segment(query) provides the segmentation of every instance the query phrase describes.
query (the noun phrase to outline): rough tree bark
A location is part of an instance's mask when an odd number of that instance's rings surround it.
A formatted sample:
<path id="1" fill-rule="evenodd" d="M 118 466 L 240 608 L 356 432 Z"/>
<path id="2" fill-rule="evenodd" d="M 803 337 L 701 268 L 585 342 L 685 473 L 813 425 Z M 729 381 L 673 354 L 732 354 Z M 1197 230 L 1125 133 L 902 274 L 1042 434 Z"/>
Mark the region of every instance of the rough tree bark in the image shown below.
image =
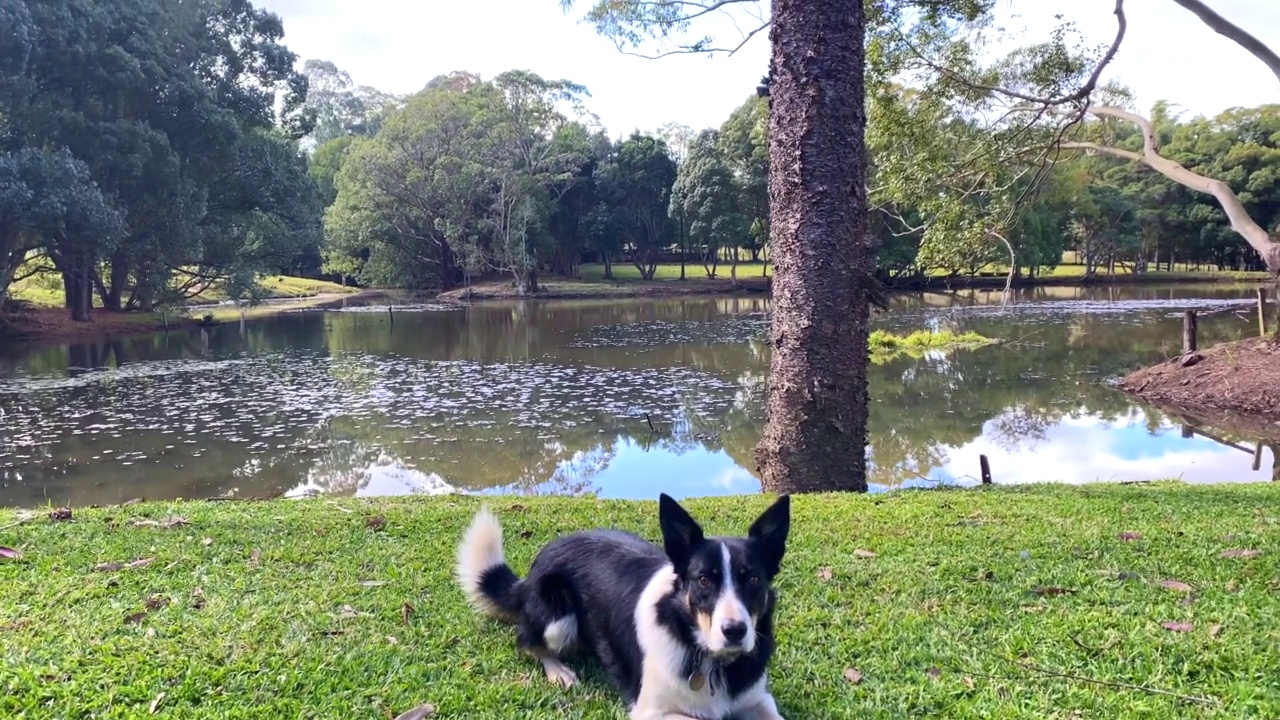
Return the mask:
<path id="1" fill-rule="evenodd" d="M 867 385 L 869 302 L 867 291 L 875 269 L 875 241 L 866 233 L 864 67 L 864 13 L 862 0 L 774 0 L 772 7 L 769 134 L 769 183 L 772 259 L 774 263 L 771 335 L 772 349 L 765 428 L 755 454 L 765 491 L 866 491 Z"/>
<path id="2" fill-rule="evenodd" d="M 1150 120 L 1129 111 L 1107 106 L 1091 106 L 1088 111 L 1095 116 L 1116 118 L 1136 125 L 1142 131 L 1144 148 L 1142 153 L 1086 142 L 1066 142 L 1060 146 L 1066 149 L 1081 149 L 1144 163 L 1169 179 L 1193 190 L 1212 195 L 1218 202 L 1227 216 L 1231 226 L 1262 258 L 1268 270 L 1274 275 L 1280 276 L 1280 244 L 1261 226 L 1251 216 L 1227 183 L 1195 173 L 1176 162 L 1160 155 L 1156 144 L 1154 126 Z"/>

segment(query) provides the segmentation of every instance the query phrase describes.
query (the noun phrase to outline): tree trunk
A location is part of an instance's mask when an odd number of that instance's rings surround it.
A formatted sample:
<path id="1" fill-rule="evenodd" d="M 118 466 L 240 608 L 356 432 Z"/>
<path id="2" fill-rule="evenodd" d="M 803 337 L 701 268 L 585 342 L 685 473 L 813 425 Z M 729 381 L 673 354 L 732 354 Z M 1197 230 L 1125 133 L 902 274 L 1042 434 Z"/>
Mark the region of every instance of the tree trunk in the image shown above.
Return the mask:
<path id="1" fill-rule="evenodd" d="M 769 140 L 770 247 L 774 265 L 771 334 L 772 347 L 765 429 L 755 454 L 764 489 L 771 492 L 866 491 L 867 386 L 869 295 L 876 266 L 875 239 L 866 231 L 864 67 L 864 12 L 862 0 L 774 0 L 771 33 Z"/>
<path id="2" fill-rule="evenodd" d="M 612 258 L 611 253 L 606 252 L 602 254 L 604 265 L 604 280 L 613 280 L 614 278 L 612 264 Z"/>

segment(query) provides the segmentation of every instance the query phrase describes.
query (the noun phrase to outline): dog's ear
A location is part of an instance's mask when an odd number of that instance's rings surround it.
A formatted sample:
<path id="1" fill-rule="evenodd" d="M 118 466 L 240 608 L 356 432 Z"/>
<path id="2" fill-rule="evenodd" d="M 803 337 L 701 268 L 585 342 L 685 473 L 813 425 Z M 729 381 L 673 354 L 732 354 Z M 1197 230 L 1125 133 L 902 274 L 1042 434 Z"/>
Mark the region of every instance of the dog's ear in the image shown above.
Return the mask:
<path id="1" fill-rule="evenodd" d="M 660 497 L 659 519 L 664 541 L 665 552 L 673 564 L 677 575 L 683 574 L 687 568 L 694 548 L 704 540 L 703 529 L 678 502 L 664 493 Z"/>
<path id="2" fill-rule="evenodd" d="M 777 574 L 783 557 L 790 524 L 790 495 L 783 495 L 761 514 L 749 529 L 748 537 L 756 543 L 770 579 Z"/>

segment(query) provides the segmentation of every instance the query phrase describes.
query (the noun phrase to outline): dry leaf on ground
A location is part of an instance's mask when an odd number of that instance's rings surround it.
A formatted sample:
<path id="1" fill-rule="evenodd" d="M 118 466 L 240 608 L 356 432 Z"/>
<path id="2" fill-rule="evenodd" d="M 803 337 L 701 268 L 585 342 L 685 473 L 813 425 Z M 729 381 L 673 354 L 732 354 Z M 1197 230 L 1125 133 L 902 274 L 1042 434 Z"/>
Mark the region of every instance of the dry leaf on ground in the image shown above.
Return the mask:
<path id="1" fill-rule="evenodd" d="M 862 673 L 855 668 L 850 667 L 845 669 L 843 675 L 846 680 L 854 684 L 858 684 L 862 681 L 863 677 Z"/>
<path id="2" fill-rule="evenodd" d="M 431 703 L 425 703 L 395 717 L 395 720 L 422 720 L 435 714 L 436 708 Z"/>
<path id="3" fill-rule="evenodd" d="M 1160 581 L 1160 586 L 1170 590 L 1182 592 L 1190 592 L 1193 588 L 1186 583 L 1175 580 L 1168 579 Z"/>
<path id="4" fill-rule="evenodd" d="M 872 559 L 878 557 L 875 552 L 863 549 L 855 549 L 853 552 L 854 557 L 861 559 Z"/>
<path id="5" fill-rule="evenodd" d="M 1166 622 L 1161 625 L 1164 629 L 1174 632 L 1189 632 L 1194 629 L 1194 625 L 1190 623 L 1176 622 Z"/>

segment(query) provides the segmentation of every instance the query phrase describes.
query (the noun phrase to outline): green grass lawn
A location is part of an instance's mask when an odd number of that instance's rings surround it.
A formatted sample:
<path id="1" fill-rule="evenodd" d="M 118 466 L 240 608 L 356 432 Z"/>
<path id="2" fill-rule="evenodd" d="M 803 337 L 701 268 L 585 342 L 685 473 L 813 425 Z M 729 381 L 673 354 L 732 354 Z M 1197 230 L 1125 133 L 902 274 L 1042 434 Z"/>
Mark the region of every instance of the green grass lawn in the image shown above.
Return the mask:
<path id="1" fill-rule="evenodd" d="M 274 275 L 261 277 L 260 281 L 269 299 L 293 299 L 314 297 L 319 295 L 346 294 L 356 293 L 358 289 L 331 282 L 287 276 Z M 55 275 L 49 274 L 27 278 L 17 282 L 10 288 L 9 295 L 15 300 L 26 302 L 37 307 L 63 307 L 64 295 L 60 279 Z M 216 285 L 197 296 L 188 299 L 187 303 L 193 305 L 222 302 L 227 295 Z M 100 299 L 95 295 L 95 307 L 101 307 Z"/>
<path id="2" fill-rule="evenodd" d="M 771 686 L 788 720 L 887 718 L 1276 718 L 1280 709 L 1280 485 L 1197 487 L 1161 484 L 901 492 L 882 496 L 797 496 L 793 509 L 793 533 L 781 576 L 777 658 Z M 66 522 L 39 515 L 20 525 L 0 519 L 0 543 L 21 552 L 21 559 L 0 558 L 0 718 L 206 718 L 390 718 L 426 702 L 448 719 L 625 718 L 598 672 L 579 673 L 585 682 L 566 692 L 549 685 L 536 665 L 515 653 L 512 629 L 469 612 L 451 577 L 455 545 L 480 500 L 453 497 L 158 504 L 79 510 Z M 657 539 L 656 503 L 507 497 L 489 500 L 505 525 L 509 560 L 523 573 L 537 548 L 560 533 L 601 525 L 628 528 Z M 687 502 L 709 533 L 740 533 L 769 500 L 763 496 Z"/>

